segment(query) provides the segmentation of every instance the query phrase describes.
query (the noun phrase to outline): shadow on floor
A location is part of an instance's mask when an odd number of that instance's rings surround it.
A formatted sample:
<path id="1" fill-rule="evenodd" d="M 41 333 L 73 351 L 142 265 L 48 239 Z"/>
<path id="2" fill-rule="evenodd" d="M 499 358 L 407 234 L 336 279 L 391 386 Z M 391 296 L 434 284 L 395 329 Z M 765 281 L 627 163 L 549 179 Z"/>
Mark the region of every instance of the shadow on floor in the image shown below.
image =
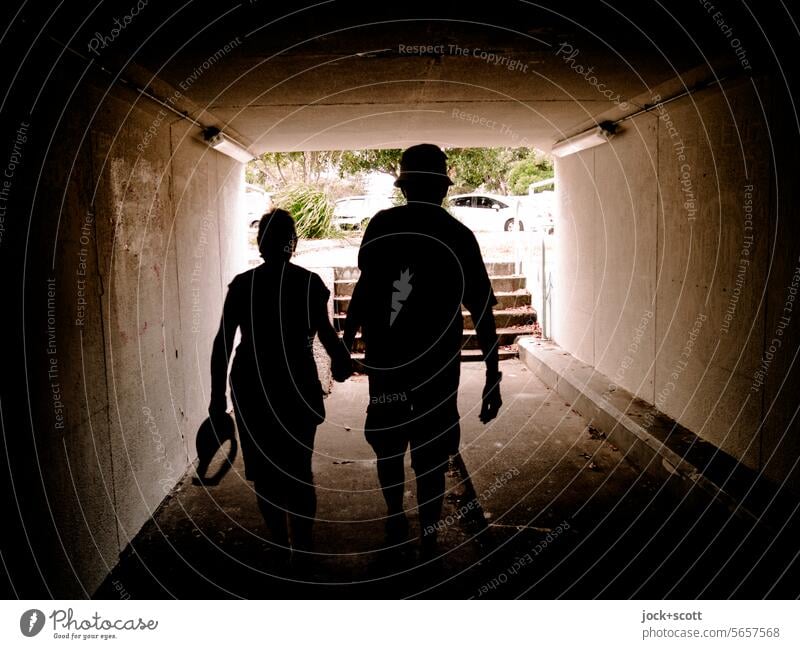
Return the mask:
<path id="1" fill-rule="evenodd" d="M 121 591 L 133 598 L 485 598 L 650 598 L 797 597 L 800 591 L 794 560 L 797 542 L 759 529 L 748 530 L 727 511 L 682 503 L 627 462 L 623 455 L 516 360 L 504 364 L 504 408 L 497 420 L 485 428 L 477 419 L 483 375 L 481 367 L 465 365 L 459 403 L 462 416 L 462 452 L 448 472 L 448 490 L 442 522 L 440 560 L 419 564 L 415 538 L 394 549 L 383 549 L 383 505 L 376 478 L 374 460 L 361 431 L 367 397 L 365 378 L 358 377 L 337 388 L 327 402 L 328 420 L 319 428 L 314 465 L 319 503 L 314 555 L 288 570 L 281 552 L 270 544 L 249 483 L 243 480 L 240 460 L 217 487 L 196 485 L 188 474 L 132 542 L 95 597 L 115 599 Z M 413 475 L 407 466 L 406 506 L 410 511 L 415 504 Z M 417 534 L 415 511 L 411 512 L 412 534 Z"/>

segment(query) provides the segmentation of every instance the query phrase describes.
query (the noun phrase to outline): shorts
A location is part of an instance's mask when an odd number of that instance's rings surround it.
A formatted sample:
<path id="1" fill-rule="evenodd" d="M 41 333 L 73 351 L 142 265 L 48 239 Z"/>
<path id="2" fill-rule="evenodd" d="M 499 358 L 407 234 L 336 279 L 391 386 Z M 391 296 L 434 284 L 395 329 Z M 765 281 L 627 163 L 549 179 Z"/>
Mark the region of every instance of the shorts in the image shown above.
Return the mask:
<path id="1" fill-rule="evenodd" d="M 368 407 L 365 428 L 366 439 L 373 449 L 379 459 L 397 456 L 402 458 L 410 445 L 412 467 L 416 473 L 425 472 L 439 468 L 446 469 L 450 456 L 458 452 L 460 441 L 460 420 L 455 397 L 449 398 L 433 407 L 422 408 L 417 401 L 386 404 L 372 404 Z"/>

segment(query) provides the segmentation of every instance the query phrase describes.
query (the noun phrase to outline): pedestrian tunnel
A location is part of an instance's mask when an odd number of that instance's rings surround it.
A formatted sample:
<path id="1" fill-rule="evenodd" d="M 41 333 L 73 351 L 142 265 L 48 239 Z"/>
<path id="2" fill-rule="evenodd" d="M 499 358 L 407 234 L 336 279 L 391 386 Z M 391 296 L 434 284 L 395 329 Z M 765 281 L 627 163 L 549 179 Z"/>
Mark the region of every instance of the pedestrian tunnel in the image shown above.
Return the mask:
<path id="1" fill-rule="evenodd" d="M 721 3 L 712 11 L 701 3 L 682 7 L 505 3 L 479 7 L 414 3 L 375 7 L 340 1 L 307 6 L 197 1 L 179 8 L 140 1 L 90 9 L 67 3 L 52 11 L 26 5 L 13 17 L 1 41 L 6 60 L 0 232 L 7 310 L 2 408 L 8 587 L 21 596 L 90 597 L 113 569 L 125 548 L 171 493 L 195 459 L 194 434 L 206 414 L 209 394 L 209 355 L 228 282 L 245 267 L 246 220 L 241 205 L 247 158 L 272 151 L 402 148 L 425 141 L 445 147 L 533 146 L 556 155 L 557 206 L 548 347 L 530 352 L 529 362 L 578 387 L 584 416 L 624 417 L 625 405 L 595 411 L 584 387 L 591 378 L 600 398 L 623 394 L 676 423 L 709 456 L 719 453 L 793 503 L 800 494 L 800 431 L 797 424 L 800 258 L 797 213 L 798 123 L 793 49 L 798 35 L 782 10 Z M 654 444 L 645 421 L 637 448 Z"/>

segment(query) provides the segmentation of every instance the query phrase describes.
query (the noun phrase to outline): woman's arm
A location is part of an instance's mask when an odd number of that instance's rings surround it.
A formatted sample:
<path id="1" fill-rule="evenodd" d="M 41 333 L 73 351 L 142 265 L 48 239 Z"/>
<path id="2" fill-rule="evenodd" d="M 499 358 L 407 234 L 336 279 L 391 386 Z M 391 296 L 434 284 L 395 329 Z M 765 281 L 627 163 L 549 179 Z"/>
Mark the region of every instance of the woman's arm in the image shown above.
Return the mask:
<path id="1" fill-rule="evenodd" d="M 318 328 L 318 334 L 320 341 L 328 354 L 334 360 L 340 360 L 346 356 L 349 358 L 349 354 L 343 342 L 339 337 L 326 316 Z"/>
<path id="2" fill-rule="evenodd" d="M 231 289 L 229 288 L 224 304 L 219 328 L 213 343 L 211 357 L 211 395 L 209 409 L 209 414 L 212 416 L 227 412 L 227 399 L 226 394 L 228 370 L 238 323 Z"/>
<path id="3" fill-rule="evenodd" d="M 349 351 L 342 339 L 340 339 L 331 323 L 328 315 L 327 304 L 329 293 L 326 289 L 316 304 L 314 316 L 314 323 L 319 339 L 332 361 L 332 373 L 335 380 L 341 382 L 345 381 L 352 373 L 352 363 Z"/>

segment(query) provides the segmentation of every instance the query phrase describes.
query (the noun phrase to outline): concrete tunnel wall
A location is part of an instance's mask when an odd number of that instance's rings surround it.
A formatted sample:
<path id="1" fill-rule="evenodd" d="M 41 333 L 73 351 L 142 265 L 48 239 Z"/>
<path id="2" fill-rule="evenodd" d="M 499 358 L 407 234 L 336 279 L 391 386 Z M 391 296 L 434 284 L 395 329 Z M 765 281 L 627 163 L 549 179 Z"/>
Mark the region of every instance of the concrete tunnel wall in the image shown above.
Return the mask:
<path id="1" fill-rule="evenodd" d="M 57 587 L 49 593 L 57 597 L 90 596 L 116 562 L 121 552 L 184 473 L 194 456 L 194 435 L 208 408 L 210 345 L 219 321 L 225 286 L 245 262 L 246 225 L 238 205 L 243 183 L 243 165 L 199 142 L 197 126 L 118 86 L 105 97 L 102 83 L 87 83 L 81 88 L 82 96 L 67 112 L 42 167 L 43 183 L 37 197 L 27 270 L 26 317 L 30 334 L 26 347 L 31 395 L 42 395 L 32 405 L 32 427 L 40 475 L 27 478 L 41 491 L 46 512 L 28 508 L 23 514 L 30 542 L 35 548 L 42 582 Z"/>
<path id="2" fill-rule="evenodd" d="M 797 131 L 789 100 L 765 82 L 746 79 L 698 92 L 621 124 L 624 130 L 607 144 L 556 160 L 558 203 L 556 232 L 559 254 L 555 272 L 553 338 L 560 346 L 607 377 L 752 468 L 800 493 L 796 460 L 800 454 L 800 431 L 794 418 L 799 377 L 795 362 L 797 350 L 787 343 L 800 333 L 800 306 L 791 307 L 800 277 L 796 177 L 798 151 L 782 133 Z M 783 400 L 792 406 L 774 407 Z"/>

